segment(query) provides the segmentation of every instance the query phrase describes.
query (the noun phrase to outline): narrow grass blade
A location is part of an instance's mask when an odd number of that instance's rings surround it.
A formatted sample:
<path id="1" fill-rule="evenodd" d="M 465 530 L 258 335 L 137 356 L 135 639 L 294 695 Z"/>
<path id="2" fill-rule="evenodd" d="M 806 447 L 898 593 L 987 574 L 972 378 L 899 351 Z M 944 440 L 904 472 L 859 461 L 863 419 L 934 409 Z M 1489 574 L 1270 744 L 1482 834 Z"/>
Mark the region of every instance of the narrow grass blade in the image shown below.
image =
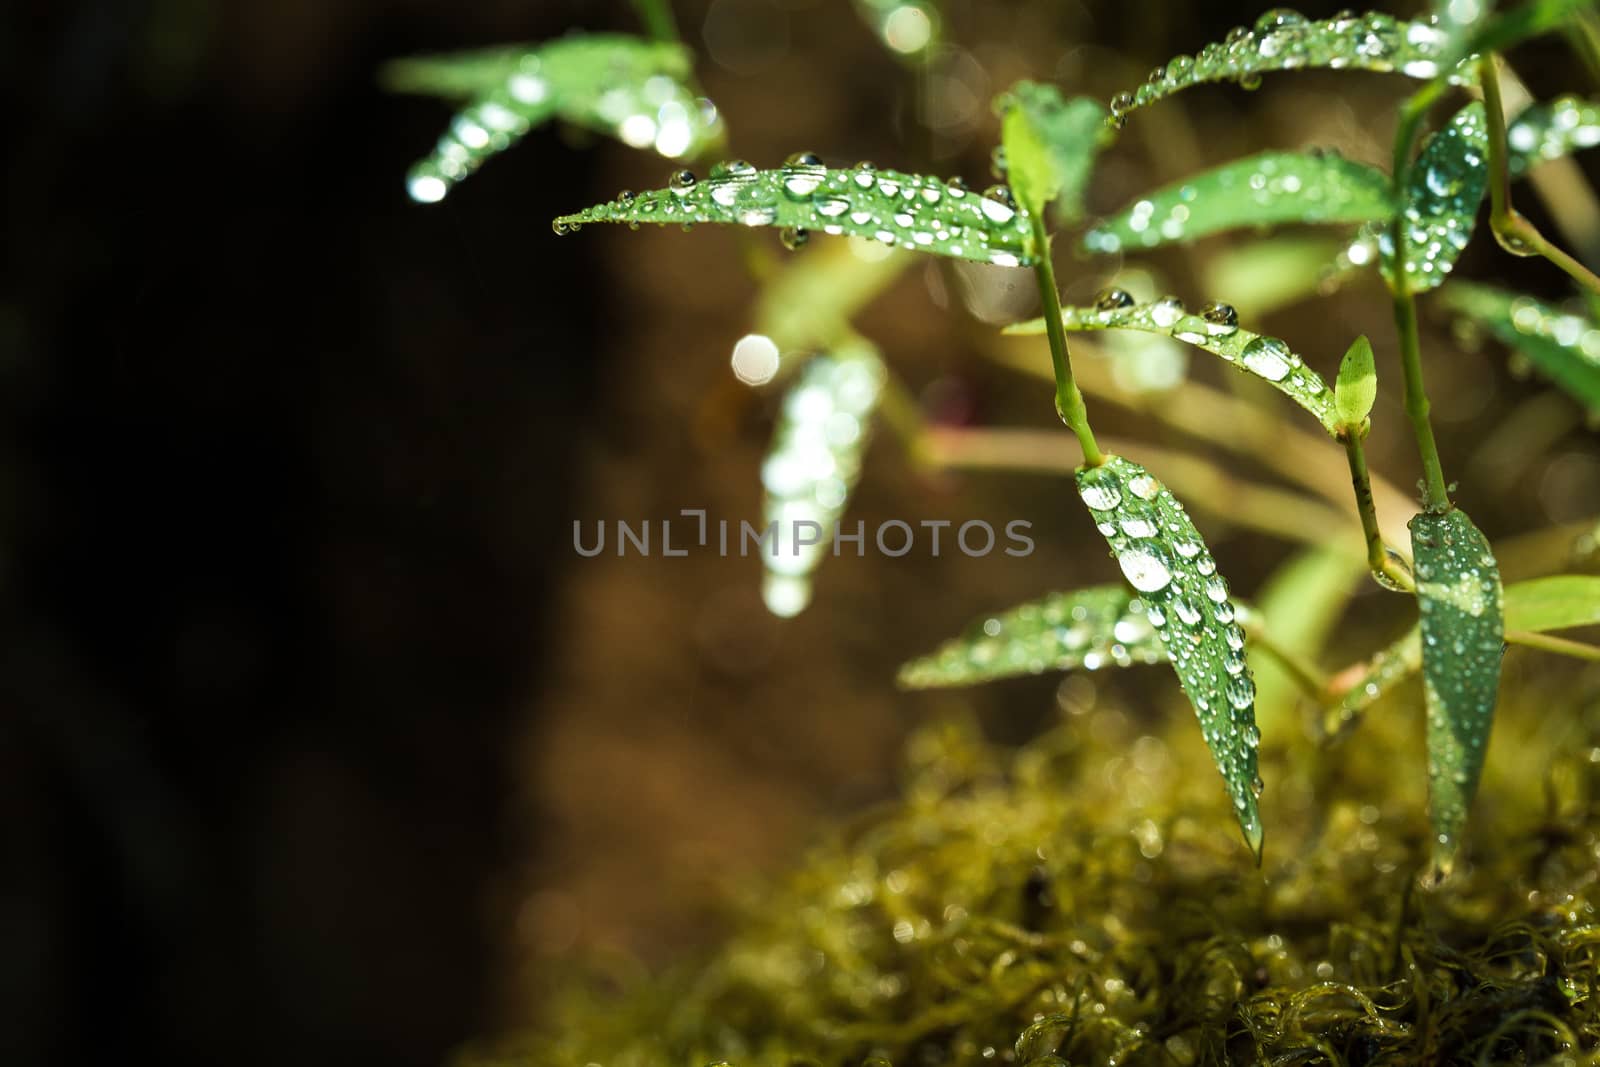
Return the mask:
<path id="1" fill-rule="evenodd" d="M 806 155 L 778 169 L 760 170 L 740 161 L 719 164 L 703 182 L 682 171 L 668 188 L 620 198 L 555 220 L 558 234 L 595 222 L 682 224 L 710 223 L 784 227 L 792 230 L 867 237 L 895 247 L 1006 266 L 1031 265 L 1031 217 L 1010 202 L 1008 193 L 996 190 L 982 196 L 968 191 L 963 183 L 861 166 L 848 170 L 829 170 Z"/>
<path id="2" fill-rule="evenodd" d="M 761 548 L 764 565 L 763 597 L 770 611 L 782 617 L 791 617 L 803 610 L 811 598 L 811 574 L 832 549 L 835 529 L 857 480 L 878 400 L 888 373 L 875 348 L 860 339 L 809 361 L 784 399 L 774 441 L 762 468 L 765 530 L 772 532 Z"/>
<path id="3" fill-rule="evenodd" d="M 1291 223 L 1357 223 L 1389 219 L 1394 211 L 1392 183 L 1381 170 L 1331 153 L 1269 152 L 1231 162 L 1155 191 L 1092 229 L 1084 238 L 1084 247 L 1093 252 L 1113 253 L 1132 248 L 1148 248 L 1238 228 Z"/>
<path id="4" fill-rule="evenodd" d="M 897 58 L 913 63 L 922 62 L 939 42 L 941 22 L 938 5 L 930 0 L 853 0 L 857 13 L 872 29 L 887 50 Z"/>
<path id="5" fill-rule="evenodd" d="M 1207 45 L 1195 56 L 1180 55 L 1152 73 L 1146 84 L 1113 100 L 1112 111 L 1115 118 L 1200 83 L 1232 80 L 1253 88 L 1263 74 L 1283 70 L 1323 68 L 1399 72 L 1418 79 L 1432 79 L 1441 73 L 1440 61 L 1450 41 L 1445 31 L 1427 22 L 1408 22 L 1377 12 L 1359 16 L 1345 14 L 1314 22 L 1295 12 L 1275 8 L 1260 17 L 1252 29 L 1235 28 L 1224 42 Z M 1472 79 L 1469 67 L 1447 72 L 1450 82 L 1467 85 Z"/>
<path id="6" fill-rule="evenodd" d="M 1591 412 L 1600 415 L 1600 325 L 1577 315 L 1564 313 L 1525 296 L 1477 284 L 1455 283 L 1441 291 L 1441 299 L 1451 310 L 1489 331 L 1498 341 L 1520 353 L 1542 374 Z"/>
<path id="7" fill-rule="evenodd" d="M 930 654 L 906 663 L 899 672 L 899 685 L 909 689 L 961 686 L 1043 672 L 1162 662 L 1169 659 L 1141 600 L 1122 584 L 1052 594 L 980 620 Z"/>
<path id="8" fill-rule="evenodd" d="M 1254 718 L 1255 687 L 1244 654 L 1244 636 L 1226 583 L 1182 504 L 1141 466 L 1118 456 L 1108 456 L 1104 465 L 1079 469 L 1076 476 L 1078 490 L 1129 582 L 1146 605 L 1145 616 L 1156 631 L 1197 714 L 1205 740 L 1223 776 L 1247 842 L 1259 858 L 1263 836 L 1258 811 L 1257 749 L 1261 737 Z"/>
<path id="9" fill-rule="evenodd" d="M 1123 329 L 1169 336 L 1219 356 L 1236 369 L 1265 380 L 1317 418 L 1327 432 L 1336 436 L 1340 425 L 1332 391 L 1281 339 L 1256 334 L 1237 326 L 1237 312 L 1229 305 L 1217 303 L 1206 304 L 1199 314 L 1188 314 L 1181 301 L 1171 296 L 1152 303 L 1137 304 L 1122 290 L 1107 290 L 1093 307 L 1071 307 L 1063 309 L 1063 323 L 1068 331 Z M 1010 326 L 1003 332 L 1015 335 L 1034 335 L 1046 332 L 1042 318 Z"/>
<path id="10" fill-rule="evenodd" d="M 1487 183 L 1488 136 L 1484 106 L 1476 101 L 1457 112 L 1449 125 L 1429 138 L 1412 167 L 1404 209 L 1407 243 L 1405 262 L 1409 288 L 1415 293 L 1431 289 L 1441 284 L 1470 240 Z M 1376 234 L 1386 276 L 1393 275 L 1393 239 L 1386 225 Z"/>
<path id="11" fill-rule="evenodd" d="M 1488 542 L 1463 511 L 1454 509 L 1441 515 L 1419 514 L 1410 523 L 1417 578 L 1429 758 L 1430 814 L 1434 836 L 1432 851 L 1436 878 L 1450 874 L 1483 764 L 1499 686 L 1504 627 L 1501 580 Z"/>
<path id="12" fill-rule="evenodd" d="M 1082 218 L 1084 198 L 1097 154 L 1111 139 L 1105 125 L 1106 109 L 1097 101 L 1082 97 L 1066 100 L 1054 86 L 1024 81 L 1016 84 L 996 102 L 997 109 L 1002 116 L 1002 132 L 1009 178 L 1018 200 L 1034 212 L 1042 211 L 1045 204 L 1053 201 L 1055 218 L 1067 224 Z"/>
<path id="13" fill-rule="evenodd" d="M 1570 95 L 1548 101 L 1535 103 L 1526 108 L 1507 127 L 1508 169 L 1513 176 L 1521 176 L 1539 164 L 1600 144 L 1600 104 Z"/>
<path id="14" fill-rule="evenodd" d="M 696 97 L 687 84 L 691 66 L 690 55 L 682 46 L 617 35 L 574 35 L 538 46 L 395 61 L 384 78 L 392 88 L 469 100 L 441 138 L 434 152 L 412 168 L 407 183 L 414 200 L 436 203 L 490 157 L 511 147 L 532 128 L 555 117 L 617 138 L 632 147 L 651 149 L 668 158 L 689 158 L 721 138 L 721 123 L 714 107 Z"/>

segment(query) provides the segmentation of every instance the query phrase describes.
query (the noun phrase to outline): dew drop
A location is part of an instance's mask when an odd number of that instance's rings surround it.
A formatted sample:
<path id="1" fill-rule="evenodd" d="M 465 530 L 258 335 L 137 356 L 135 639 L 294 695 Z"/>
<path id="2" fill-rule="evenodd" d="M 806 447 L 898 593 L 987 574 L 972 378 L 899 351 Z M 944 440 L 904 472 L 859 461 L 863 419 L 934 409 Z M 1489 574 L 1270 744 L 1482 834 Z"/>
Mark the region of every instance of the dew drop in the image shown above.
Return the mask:
<path id="1" fill-rule="evenodd" d="M 1122 502 L 1122 496 L 1114 481 L 1110 477 L 1097 480 L 1085 480 L 1079 487 L 1080 495 L 1086 505 L 1096 511 L 1107 511 L 1115 508 Z"/>
<path id="2" fill-rule="evenodd" d="M 1135 301 L 1131 294 L 1120 288 L 1111 287 L 1103 289 L 1094 297 L 1094 308 L 1105 313 L 1132 306 Z"/>
<path id="3" fill-rule="evenodd" d="M 1271 337 L 1258 337 L 1247 344 L 1242 354 L 1243 365 L 1252 372 L 1270 381 L 1281 381 L 1288 375 L 1290 368 L 1290 351 L 1286 343 L 1279 339 Z"/>
<path id="4" fill-rule="evenodd" d="M 1201 308 L 1200 315 L 1205 320 L 1207 333 L 1213 336 L 1229 336 L 1238 330 L 1238 318 L 1236 310 L 1232 305 L 1219 302 L 1209 302 Z"/>
<path id="5" fill-rule="evenodd" d="M 1170 584 L 1172 575 L 1167 565 L 1152 548 L 1140 547 L 1123 552 L 1118 555 L 1118 562 L 1129 583 L 1139 592 L 1155 592 L 1165 588 Z"/>
<path id="6" fill-rule="evenodd" d="M 787 250 L 794 251 L 802 247 L 809 241 L 810 235 L 808 230 L 798 227 L 786 227 L 780 231 L 780 241 Z"/>
<path id="7" fill-rule="evenodd" d="M 1162 299 L 1152 306 L 1150 310 L 1150 316 L 1153 323 L 1162 328 L 1169 328 L 1175 324 L 1183 314 L 1185 309 L 1182 301 L 1172 296 L 1167 296 Z"/>
<path id="8" fill-rule="evenodd" d="M 1186 343 L 1197 344 L 1204 342 L 1207 338 L 1207 325 L 1204 319 L 1193 315 L 1185 315 L 1179 319 L 1172 329 L 1172 335 L 1177 339 Z"/>
<path id="9" fill-rule="evenodd" d="M 671 192 L 680 197 L 687 195 L 697 184 L 697 179 L 692 170 L 683 169 L 674 172 L 671 176 L 668 184 Z"/>
<path id="10" fill-rule="evenodd" d="M 1226 696 L 1230 705 L 1236 709 L 1242 711 L 1248 709 L 1253 705 L 1255 697 L 1255 687 L 1253 682 L 1247 674 L 1240 674 L 1229 680 L 1226 689 Z"/>
<path id="11" fill-rule="evenodd" d="M 816 153 L 809 151 L 801 151 L 791 154 L 785 161 L 786 165 L 792 167 L 818 168 L 824 165 L 822 159 Z"/>

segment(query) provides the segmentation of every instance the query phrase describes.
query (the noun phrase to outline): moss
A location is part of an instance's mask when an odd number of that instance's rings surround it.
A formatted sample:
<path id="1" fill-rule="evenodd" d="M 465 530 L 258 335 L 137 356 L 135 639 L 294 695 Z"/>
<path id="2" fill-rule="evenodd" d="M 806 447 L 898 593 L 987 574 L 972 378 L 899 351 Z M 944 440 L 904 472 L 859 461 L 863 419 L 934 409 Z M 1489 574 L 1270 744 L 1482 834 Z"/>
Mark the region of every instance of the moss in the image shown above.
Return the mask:
<path id="1" fill-rule="evenodd" d="M 910 740 L 902 801 L 829 836 L 782 883 L 747 896 L 736 933 L 701 966 L 606 993 L 569 987 L 554 1005 L 548 1034 L 465 1055 L 464 1062 L 649 1067 L 852 1065 L 880 1057 L 898 1067 L 968 1064 L 1469 1063 L 1589 1062 L 1599 1058 L 1596 802 L 1600 800 L 1600 707 L 1573 707 L 1571 676 L 1528 681 L 1503 703 L 1464 864 L 1443 888 L 1418 888 L 1428 834 L 1417 693 L 1380 705 L 1357 732 L 1330 750 L 1304 740 L 1263 753 L 1267 858 L 1259 871 L 1242 842 L 1192 718 L 1135 716 L 1115 706 L 1075 706 L 1057 729 L 1017 752 L 999 750 L 962 720 L 930 726 Z"/>

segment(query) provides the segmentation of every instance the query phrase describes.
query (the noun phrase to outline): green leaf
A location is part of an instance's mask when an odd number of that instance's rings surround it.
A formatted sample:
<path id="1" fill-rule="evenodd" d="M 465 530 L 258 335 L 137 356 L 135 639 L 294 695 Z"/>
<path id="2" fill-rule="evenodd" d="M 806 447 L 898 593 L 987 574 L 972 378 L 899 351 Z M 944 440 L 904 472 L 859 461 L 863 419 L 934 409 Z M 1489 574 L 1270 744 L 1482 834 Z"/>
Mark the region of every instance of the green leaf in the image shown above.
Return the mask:
<path id="1" fill-rule="evenodd" d="M 1529 0 L 1517 7 L 1484 20 L 1479 28 L 1471 34 L 1463 50 L 1478 53 L 1502 51 L 1526 39 L 1561 28 L 1583 10 L 1592 7 L 1594 0 Z M 1482 5 L 1486 8 L 1491 5 L 1485 0 Z"/>
<path id="2" fill-rule="evenodd" d="M 1079 494 L 1090 510 L 1127 579 L 1146 605 L 1146 616 L 1166 648 L 1182 686 L 1196 710 L 1207 745 L 1227 784 L 1244 836 L 1259 859 L 1262 839 L 1258 808 L 1257 748 L 1261 738 L 1254 719 L 1255 687 L 1244 655 L 1244 637 L 1227 584 L 1181 503 L 1142 466 L 1112 454 L 1102 466 L 1079 469 L 1076 477 Z"/>
<path id="3" fill-rule="evenodd" d="M 1192 239 L 1235 228 L 1291 223 L 1355 223 L 1389 219 L 1394 211 L 1392 183 L 1382 171 L 1332 153 L 1267 152 L 1225 164 L 1142 197 L 1121 212 L 1096 226 L 1083 239 L 1089 251 L 1110 253 Z"/>
<path id="4" fill-rule="evenodd" d="M 785 227 L 798 230 L 869 237 L 895 247 L 1008 266 L 1032 265 L 1030 215 L 1007 202 L 1006 195 L 996 190 L 982 196 L 968 191 L 963 183 L 862 166 L 849 170 L 833 170 L 796 158 L 781 168 L 760 171 L 740 161 L 717 165 L 707 180 L 698 181 L 683 171 L 670 188 L 621 198 L 555 220 L 558 234 L 594 222 L 677 224 L 711 223 Z"/>
<path id="5" fill-rule="evenodd" d="M 1600 576 L 1584 575 L 1555 575 L 1516 583 L 1505 588 L 1505 623 L 1508 630 L 1543 632 L 1583 626 L 1600 625 Z"/>
<path id="6" fill-rule="evenodd" d="M 1441 300 L 1456 313 L 1484 327 L 1502 343 L 1525 356 L 1533 366 L 1592 413 L 1600 413 L 1600 325 L 1577 315 L 1567 314 L 1525 296 L 1477 284 L 1454 283 L 1441 291 Z"/>
<path id="7" fill-rule="evenodd" d="M 1181 301 L 1172 296 L 1149 304 L 1137 304 L 1122 290 L 1108 290 L 1100 295 L 1094 307 L 1064 307 L 1062 324 L 1070 331 L 1126 329 L 1172 337 L 1220 356 L 1236 369 L 1263 379 L 1315 416 L 1330 435 L 1338 436 L 1340 421 L 1333 402 L 1333 395 L 1321 378 L 1279 338 L 1263 336 L 1238 327 L 1236 311 L 1229 305 L 1217 303 L 1206 304 L 1198 315 L 1187 313 Z M 1045 333 L 1043 318 L 1008 326 L 1004 332 L 1013 335 L 1035 335 Z"/>
<path id="8" fill-rule="evenodd" d="M 870 437 L 871 421 L 888 373 L 875 347 L 858 338 L 808 362 L 785 396 L 774 439 L 762 469 L 764 529 L 774 532 L 761 548 L 764 566 L 763 597 L 770 611 L 782 617 L 796 616 L 810 602 L 812 573 L 833 547 L 834 532 L 859 475 L 862 456 Z"/>
<path id="9" fill-rule="evenodd" d="M 1369 416 L 1376 399 L 1377 384 L 1374 354 L 1369 340 L 1363 334 L 1351 345 L 1342 359 L 1335 387 L 1335 406 L 1344 425 L 1353 430 L 1359 429 Z"/>
<path id="10" fill-rule="evenodd" d="M 1341 550 L 1319 547 L 1300 552 L 1274 571 L 1261 588 L 1257 608 L 1262 627 L 1277 648 L 1311 661 L 1316 660 L 1349 600 L 1367 572 L 1365 561 Z M 1275 727 L 1297 727 L 1288 717 L 1300 700 L 1303 692 L 1284 664 L 1257 644 L 1249 650 L 1248 659 L 1257 687 L 1256 711 L 1257 723 L 1271 733 Z"/>
<path id="11" fill-rule="evenodd" d="M 1294 12 L 1276 9 L 1260 16 L 1253 29 L 1235 28 L 1223 43 L 1206 45 L 1195 57 L 1180 55 L 1151 74 L 1149 80 L 1135 92 L 1122 94 L 1112 102 L 1112 115 L 1118 119 L 1135 108 L 1148 105 L 1197 84 L 1232 80 L 1252 88 L 1264 73 L 1282 70 L 1323 68 L 1399 72 L 1418 79 L 1432 79 L 1441 73 L 1440 59 L 1449 42 L 1446 32 L 1426 22 L 1408 22 L 1380 13 L 1312 21 Z M 1449 73 L 1451 83 L 1468 84 L 1472 79 L 1470 68 L 1462 67 Z"/>
<path id="12" fill-rule="evenodd" d="M 1111 139 L 1105 124 L 1106 110 L 1099 102 L 1082 96 L 1067 101 L 1054 86 L 1024 81 L 1016 84 L 996 102 L 1002 117 L 1002 136 L 1009 182 L 1019 201 L 1036 214 L 1051 200 L 1056 203 L 1055 216 L 1064 223 L 1075 223 L 1082 215 L 1084 198 L 1097 154 Z"/>
<path id="13" fill-rule="evenodd" d="M 938 5 L 930 0 L 854 0 L 854 5 L 859 15 L 873 30 L 887 50 L 906 62 L 919 63 L 925 60 L 939 41 L 941 21 Z"/>
<path id="14" fill-rule="evenodd" d="M 1434 834 L 1432 853 L 1436 875 L 1441 877 L 1450 873 L 1482 768 L 1497 697 L 1503 648 L 1502 588 L 1498 568 L 1487 540 L 1459 508 L 1440 514 L 1419 514 L 1409 523 L 1417 578 L 1429 761 L 1430 817 Z"/>
<path id="15" fill-rule="evenodd" d="M 904 664 L 898 675 L 899 685 L 912 689 L 969 685 L 1009 677 L 1038 674 L 1045 671 L 1164 662 L 1169 657 L 1146 613 L 1145 604 L 1122 584 L 1052 594 L 976 621 L 960 636 L 944 643 L 937 651 Z"/>
<path id="16" fill-rule="evenodd" d="M 784 359 L 795 353 L 829 346 L 846 338 L 853 317 L 899 278 L 917 257 L 896 251 L 872 257 L 859 256 L 847 242 L 827 242 L 792 257 L 766 281 L 757 300 L 754 318 L 755 331 L 771 338 Z"/>
<path id="17" fill-rule="evenodd" d="M 1470 240 L 1487 183 L 1488 134 L 1483 103 L 1473 102 L 1456 113 L 1449 125 L 1430 137 L 1410 170 L 1404 213 L 1406 235 L 1405 264 L 1410 291 L 1422 292 L 1440 285 Z M 1386 276 L 1393 276 L 1393 239 L 1386 225 L 1376 234 Z"/>
<path id="18" fill-rule="evenodd" d="M 1204 278 L 1207 289 L 1229 293 L 1242 305 L 1250 307 L 1254 315 L 1265 315 L 1317 295 L 1324 278 L 1329 275 L 1329 265 L 1347 245 L 1347 241 L 1334 239 L 1324 232 L 1305 231 L 1297 233 L 1281 233 L 1264 239 L 1217 248 L 1206 260 Z"/>
<path id="19" fill-rule="evenodd" d="M 618 35 L 574 35 L 541 45 L 400 60 L 386 68 L 385 80 L 392 88 L 470 101 L 452 122 L 431 155 L 414 166 L 407 179 L 411 197 L 421 202 L 437 202 L 488 158 L 512 146 L 534 127 L 555 117 L 614 137 L 635 148 L 651 148 L 670 159 L 692 157 L 722 137 L 720 118 L 708 102 L 697 99 L 687 84 L 691 68 L 690 54 L 681 46 Z"/>
<path id="20" fill-rule="evenodd" d="M 1570 95 L 1548 101 L 1534 103 L 1522 111 L 1507 127 L 1508 169 L 1513 176 L 1521 176 L 1539 164 L 1600 144 L 1600 104 Z"/>

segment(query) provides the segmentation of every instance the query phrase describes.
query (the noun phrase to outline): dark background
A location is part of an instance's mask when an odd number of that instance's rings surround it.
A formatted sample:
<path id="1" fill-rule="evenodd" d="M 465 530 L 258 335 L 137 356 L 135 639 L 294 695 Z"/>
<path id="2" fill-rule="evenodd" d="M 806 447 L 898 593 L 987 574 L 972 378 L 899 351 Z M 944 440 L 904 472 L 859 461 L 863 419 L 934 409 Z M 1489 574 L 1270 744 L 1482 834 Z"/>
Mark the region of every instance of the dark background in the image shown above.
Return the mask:
<path id="1" fill-rule="evenodd" d="M 730 562 L 576 561 L 567 545 L 572 517 L 666 517 L 687 506 L 752 518 L 771 405 L 731 387 L 725 352 L 746 326 L 752 289 L 725 239 L 620 230 L 557 240 L 549 216 L 661 178 L 663 161 L 544 128 L 433 209 L 406 200 L 401 176 L 445 125 L 444 106 L 380 94 L 373 72 L 393 55 L 551 37 L 573 27 L 633 30 L 625 4 L 155 0 L 7 5 L 0 45 L 5 104 L 4 281 L 0 305 L 0 693 L 0 1063 L 434 1064 L 469 1036 L 537 1018 L 541 970 L 575 953 L 618 950 L 655 964 L 702 937 L 728 883 L 781 862 L 821 818 L 887 795 L 899 739 L 929 705 L 891 691 L 892 666 L 987 608 L 1106 574 L 1102 554 L 1062 486 L 1027 479 L 919 482 L 884 448 L 871 459 L 858 506 L 869 521 L 1008 510 L 1073 531 L 1026 565 L 831 563 L 814 609 L 782 628 L 761 610 L 754 571 Z M 799 148 L 915 164 L 904 76 L 842 1 L 721 3 L 719 26 L 754 43 L 702 68 L 743 155 L 768 165 Z M 1255 9 L 1134 3 L 950 4 L 953 25 L 994 80 L 1056 76 L 1103 97 L 1138 81 L 1153 61 L 1219 37 Z M 1119 207 L 1135 189 L 1264 144 L 1297 147 L 1318 131 L 1382 159 L 1395 85 L 1358 78 L 1342 103 L 1311 75 L 1282 94 L 1203 90 L 1178 163 L 1132 136 L 1096 192 L 1096 210 Z M 931 410 L 1048 427 L 1048 390 L 976 363 L 914 271 L 870 323 Z M 1510 533 L 1592 512 L 1599 464 L 1590 445 L 1558 436 L 1549 463 L 1472 513 Z M 1498 414 L 1543 393 L 1479 354 L 1435 394 L 1445 446 L 1469 449 Z M 1311 339 L 1327 376 L 1353 329 L 1387 330 L 1381 295 L 1374 287 L 1279 326 Z M 972 699 L 999 731 L 1025 737 L 1050 710 L 1053 681 L 1033 680 Z M 1218 556 L 1246 589 L 1287 550 L 1248 533 L 1216 529 Z M 1373 460 L 1403 486 L 1414 477 L 1395 397 L 1387 398 Z M 934 149 L 934 165 L 984 185 L 991 129 Z M 718 6 L 693 2 L 680 15 L 692 45 Z M 1527 65 L 1558 89 L 1572 73 L 1566 58 Z M 1521 272 L 1478 246 L 1463 269 Z M 1526 284 L 1558 293 L 1547 269 Z"/>

